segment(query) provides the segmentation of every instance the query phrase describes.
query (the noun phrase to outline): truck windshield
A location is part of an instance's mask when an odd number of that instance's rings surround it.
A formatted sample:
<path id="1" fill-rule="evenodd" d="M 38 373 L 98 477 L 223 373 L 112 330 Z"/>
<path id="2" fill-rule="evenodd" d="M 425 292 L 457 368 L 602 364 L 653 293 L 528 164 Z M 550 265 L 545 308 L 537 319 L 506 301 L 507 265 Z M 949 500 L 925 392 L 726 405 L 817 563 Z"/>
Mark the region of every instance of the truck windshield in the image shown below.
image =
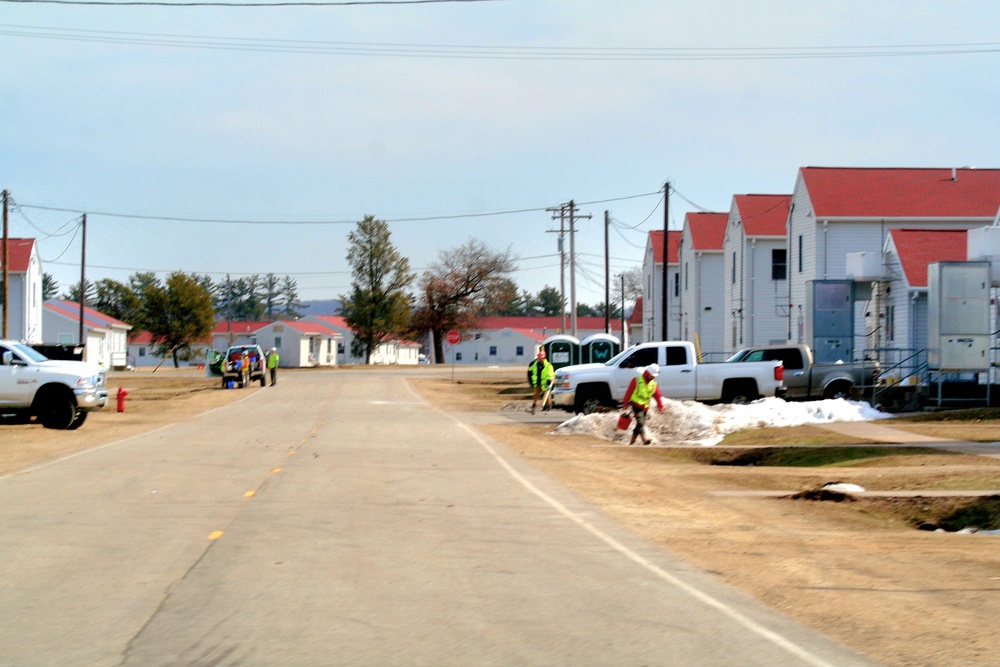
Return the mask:
<path id="1" fill-rule="evenodd" d="M 39 362 L 48 361 L 48 358 L 32 348 L 26 345 L 18 343 L 8 345 L 13 349 L 17 351 L 18 354 L 34 362 Z"/>
<path id="2" fill-rule="evenodd" d="M 750 350 L 741 350 L 726 360 L 727 363 L 732 362 L 737 362 L 744 361 Z"/>

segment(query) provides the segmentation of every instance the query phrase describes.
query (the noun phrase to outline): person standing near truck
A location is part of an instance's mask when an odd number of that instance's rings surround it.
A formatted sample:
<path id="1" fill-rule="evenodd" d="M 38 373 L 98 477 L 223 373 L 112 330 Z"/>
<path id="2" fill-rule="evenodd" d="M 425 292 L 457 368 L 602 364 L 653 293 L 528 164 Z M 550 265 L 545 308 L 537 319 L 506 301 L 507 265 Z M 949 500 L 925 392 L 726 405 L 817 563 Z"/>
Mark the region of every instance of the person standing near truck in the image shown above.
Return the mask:
<path id="1" fill-rule="evenodd" d="M 266 353 L 267 366 L 270 376 L 270 386 L 274 386 L 276 383 L 276 377 L 278 365 L 280 360 L 280 356 L 275 346 L 273 347 Z"/>
<path id="2" fill-rule="evenodd" d="M 530 363 L 528 369 L 528 379 L 529 383 L 534 389 L 532 406 L 530 410 L 531 414 L 535 414 L 540 395 L 545 391 L 545 397 L 543 401 L 543 410 L 548 410 L 551 406 L 551 395 L 548 391 L 553 380 L 555 371 L 553 365 L 547 361 L 545 350 L 539 350 L 535 360 Z"/>
<path id="3" fill-rule="evenodd" d="M 646 367 L 641 374 L 632 380 L 628 387 L 623 400 L 623 411 L 631 407 L 635 418 L 635 426 L 629 445 L 634 444 L 638 438 L 642 438 L 643 444 L 648 445 L 652 443 L 645 433 L 645 427 L 647 415 L 651 401 L 655 399 L 661 414 L 664 410 L 663 399 L 655 379 L 659 373 L 659 366 L 654 363 Z"/>

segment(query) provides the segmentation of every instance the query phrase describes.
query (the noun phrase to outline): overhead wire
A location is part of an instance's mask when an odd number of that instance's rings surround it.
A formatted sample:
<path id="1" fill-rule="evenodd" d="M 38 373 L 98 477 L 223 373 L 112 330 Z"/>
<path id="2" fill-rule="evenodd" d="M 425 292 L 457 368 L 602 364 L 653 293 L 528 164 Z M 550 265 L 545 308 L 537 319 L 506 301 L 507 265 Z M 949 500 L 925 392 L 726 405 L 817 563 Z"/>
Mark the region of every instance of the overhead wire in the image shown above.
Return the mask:
<path id="1" fill-rule="evenodd" d="M 112 31 L 11 24 L 0 24 L 0 34 L 17 37 L 71 41 L 217 50 L 236 50 L 270 53 L 310 53 L 315 55 L 500 60 L 607 61 L 706 61 L 795 60 L 969 55 L 1000 53 L 1000 42 L 837 46 L 715 47 L 588 47 L 558 46 L 394 43 L 236 38 L 222 36 Z M 415 0 L 408 2 L 385 0 L 358 1 L 354 3 L 293 2 L 287 3 L 171 3 L 137 2 L 133 4 L 171 7 L 214 6 L 246 7 L 319 6 L 347 6 L 351 4 L 429 4 L 433 2 L 493 2 L 501 0 Z M 0 0 L 5 3 L 43 3 L 73 5 L 127 5 L 123 2 L 52 0 Z"/>

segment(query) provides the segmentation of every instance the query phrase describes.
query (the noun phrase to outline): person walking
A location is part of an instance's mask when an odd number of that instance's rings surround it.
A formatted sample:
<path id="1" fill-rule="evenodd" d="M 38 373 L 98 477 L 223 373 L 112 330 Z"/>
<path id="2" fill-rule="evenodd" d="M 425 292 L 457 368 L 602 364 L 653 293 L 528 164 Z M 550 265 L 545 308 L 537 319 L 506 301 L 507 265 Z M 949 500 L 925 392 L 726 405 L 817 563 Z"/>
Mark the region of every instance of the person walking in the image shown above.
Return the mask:
<path id="1" fill-rule="evenodd" d="M 554 378 L 554 374 L 555 370 L 552 364 L 547 361 L 545 350 L 539 350 L 535 359 L 529 364 L 528 371 L 528 379 L 529 383 L 534 389 L 532 406 L 530 410 L 531 414 L 535 413 L 539 399 L 543 391 L 545 392 L 543 403 L 543 410 L 548 410 L 551 406 L 551 395 L 549 391 Z"/>
<path id="2" fill-rule="evenodd" d="M 274 386 L 276 383 L 277 368 L 280 360 L 280 356 L 276 348 L 277 347 L 271 347 L 266 356 L 267 366 L 270 376 L 270 386 Z"/>
<path id="3" fill-rule="evenodd" d="M 631 381 L 624 396 L 623 405 L 623 411 L 631 407 L 635 418 L 635 426 L 629 445 L 634 444 L 639 437 L 646 446 L 652 443 L 645 433 L 645 427 L 647 415 L 651 401 L 655 399 L 661 414 L 664 410 L 663 399 L 655 379 L 658 375 L 660 370 L 658 365 L 654 363 L 646 367 L 643 372 Z"/>

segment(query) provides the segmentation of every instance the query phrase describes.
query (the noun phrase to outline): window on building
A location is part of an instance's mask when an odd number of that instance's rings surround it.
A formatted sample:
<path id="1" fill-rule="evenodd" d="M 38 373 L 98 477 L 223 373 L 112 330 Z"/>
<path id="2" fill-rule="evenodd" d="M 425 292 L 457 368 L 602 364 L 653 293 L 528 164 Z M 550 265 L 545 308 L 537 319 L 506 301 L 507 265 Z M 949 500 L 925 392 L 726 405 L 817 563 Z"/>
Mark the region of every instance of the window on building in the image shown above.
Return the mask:
<path id="1" fill-rule="evenodd" d="M 281 348 L 282 344 L 282 340 L 280 336 L 276 336 L 274 340 L 274 347 L 277 348 Z"/>
<path id="2" fill-rule="evenodd" d="M 731 279 L 731 284 L 736 284 L 736 270 L 737 256 L 735 250 L 732 256 Z"/>
<path id="3" fill-rule="evenodd" d="M 684 290 L 688 292 L 689 286 L 689 271 L 688 273 L 689 264 L 685 261 L 684 268 Z"/>
<path id="4" fill-rule="evenodd" d="M 496 356 L 497 354 L 497 346 L 490 346 L 489 349 L 489 355 L 492 356 Z"/>
<path id="5" fill-rule="evenodd" d="M 895 306 L 890 304 L 886 306 L 885 319 L 885 338 L 887 342 L 894 342 L 895 326 L 894 328 Z"/>
<path id="6" fill-rule="evenodd" d="M 462 353 L 460 352 L 456 352 L 455 356 L 455 360 L 458 361 L 462 361 Z"/>
<path id="7" fill-rule="evenodd" d="M 524 347 L 522 346 L 516 346 L 516 356 L 523 356 L 524 354 Z"/>
<path id="8" fill-rule="evenodd" d="M 679 272 L 674 272 L 674 287 L 673 292 L 675 297 L 679 297 L 680 285 L 680 277 Z"/>
<path id="9" fill-rule="evenodd" d="M 786 280 L 787 276 L 787 250 L 783 248 L 781 249 L 772 249 L 772 280 Z"/>
<path id="10" fill-rule="evenodd" d="M 343 342 L 338 342 L 338 354 L 344 354 L 345 352 L 345 347 Z"/>
<path id="11" fill-rule="evenodd" d="M 57 337 L 58 344 L 63 345 L 73 345 L 76 341 L 76 337 L 74 334 L 60 333 Z"/>
<path id="12" fill-rule="evenodd" d="M 474 337 L 475 340 L 480 340 L 481 338 L 481 333 L 477 332 Z"/>
<path id="13" fill-rule="evenodd" d="M 138 356 L 141 357 L 145 357 L 146 355 L 146 348 L 141 346 L 138 350 Z"/>
<path id="14" fill-rule="evenodd" d="M 803 268 L 803 239 L 802 235 L 798 235 L 798 272 L 802 274 Z"/>

